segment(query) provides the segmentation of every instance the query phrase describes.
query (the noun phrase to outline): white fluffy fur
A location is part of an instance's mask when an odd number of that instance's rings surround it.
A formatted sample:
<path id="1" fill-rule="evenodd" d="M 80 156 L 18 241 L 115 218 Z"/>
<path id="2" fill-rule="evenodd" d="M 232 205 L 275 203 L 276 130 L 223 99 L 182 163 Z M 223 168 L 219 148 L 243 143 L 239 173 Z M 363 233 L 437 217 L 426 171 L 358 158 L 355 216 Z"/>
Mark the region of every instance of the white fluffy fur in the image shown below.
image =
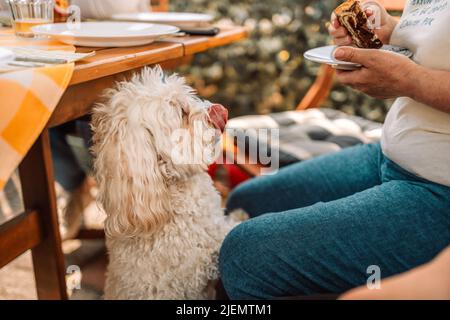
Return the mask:
<path id="1" fill-rule="evenodd" d="M 214 138 L 203 142 L 203 137 L 195 136 L 192 129 L 194 121 L 200 121 L 206 128 L 211 128 L 204 102 L 196 97 L 192 88 L 186 85 L 184 79 L 174 75 L 166 77 L 160 67 L 156 67 L 135 75 L 130 82 L 120 82 L 116 88 L 109 90 L 106 95 L 106 102 L 96 106 L 93 116 L 95 171 L 99 187 L 99 201 L 107 214 L 105 225 L 110 260 L 105 291 L 105 299 L 207 299 L 207 282 L 218 278 L 217 262 L 220 245 L 234 223 L 225 218 L 221 206 L 221 199 L 205 170 L 208 164 L 204 159 L 196 159 L 196 164 L 173 164 L 170 153 L 174 147 L 170 135 L 176 130 L 182 128 L 189 130 L 193 143 L 206 148 L 214 148 Z"/>

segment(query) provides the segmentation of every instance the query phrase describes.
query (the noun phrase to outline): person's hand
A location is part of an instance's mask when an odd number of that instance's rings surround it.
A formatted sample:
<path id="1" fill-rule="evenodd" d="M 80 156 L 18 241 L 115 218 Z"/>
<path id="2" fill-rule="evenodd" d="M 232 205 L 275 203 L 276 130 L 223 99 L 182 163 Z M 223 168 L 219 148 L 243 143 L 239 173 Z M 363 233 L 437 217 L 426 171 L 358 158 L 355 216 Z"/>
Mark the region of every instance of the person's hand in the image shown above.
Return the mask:
<path id="1" fill-rule="evenodd" d="M 411 96 L 412 94 L 410 85 L 414 78 L 413 74 L 417 73 L 418 65 L 411 60 L 404 56 L 387 51 L 370 49 L 362 49 L 351 47 L 339 47 L 334 53 L 334 59 L 361 64 L 362 68 L 352 71 L 347 71 L 337 70 L 337 80 L 342 83 L 376 98 L 382 99 L 393 98 L 404 96 Z"/>
<path id="2" fill-rule="evenodd" d="M 392 33 L 398 21 L 395 18 L 388 14 L 384 7 L 377 2 L 372 0 L 366 0 L 361 2 L 364 7 L 367 17 L 368 15 L 369 20 L 373 20 L 376 25 L 377 21 L 380 25 L 375 27 L 374 31 L 381 41 L 385 44 L 389 44 Z M 331 22 L 328 28 L 329 33 L 333 38 L 335 44 L 339 46 L 349 46 L 353 44 L 353 41 L 347 30 L 340 23 L 336 17 L 337 16 L 333 13 L 331 17 Z"/>

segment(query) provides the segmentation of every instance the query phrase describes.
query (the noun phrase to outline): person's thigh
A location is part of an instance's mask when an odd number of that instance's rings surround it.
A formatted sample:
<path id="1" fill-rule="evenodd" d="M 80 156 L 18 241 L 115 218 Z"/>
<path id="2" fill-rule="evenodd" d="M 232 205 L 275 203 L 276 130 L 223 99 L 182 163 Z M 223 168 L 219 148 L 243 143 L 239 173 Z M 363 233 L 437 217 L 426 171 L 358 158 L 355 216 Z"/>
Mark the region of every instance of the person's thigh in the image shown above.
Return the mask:
<path id="1" fill-rule="evenodd" d="M 85 173 L 81 167 L 72 149 L 66 139 L 67 131 L 65 126 L 50 128 L 50 139 L 55 176 L 56 181 L 67 191 L 71 192 L 78 188 L 83 182 L 86 177 Z"/>
<path id="2" fill-rule="evenodd" d="M 431 188 L 426 184 L 407 181 L 392 181 L 345 198 L 327 203 L 322 202 L 306 208 L 279 213 L 267 214 L 239 225 L 228 235 L 223 244 L 220 257 L 220 270 L 224 285 L 231 298 L 236 299 L 269 298 L 290 296 L 311 295 L 323 293 L 341 293 L 347 290 L 364 284 L 370 275 L 366 273 L 369 265 L 379 269 L 383 278 L 406 271 L 430 260 L 450 243 L 450 188 L 440 187 Z"/>
<path id="3" fill-rule="evenodd" d="M 285 211 L 290 209 L 306 207 L 321 201 L 325 202 L 338 199 L 372 187 L 381 183 L 379 169 L 381 151 L 378 143 L 369 145 L 362 145 L 346 149 L 340 152 L 334 153 L 296 164 L 280 170 L 276 175 L 259 177 L 241 185 L 232 192 L 227 203 L 227 211 L 230 212 L 237 209 L 242 209 L 252 217 L 258 216 L 264 213 Z"/>

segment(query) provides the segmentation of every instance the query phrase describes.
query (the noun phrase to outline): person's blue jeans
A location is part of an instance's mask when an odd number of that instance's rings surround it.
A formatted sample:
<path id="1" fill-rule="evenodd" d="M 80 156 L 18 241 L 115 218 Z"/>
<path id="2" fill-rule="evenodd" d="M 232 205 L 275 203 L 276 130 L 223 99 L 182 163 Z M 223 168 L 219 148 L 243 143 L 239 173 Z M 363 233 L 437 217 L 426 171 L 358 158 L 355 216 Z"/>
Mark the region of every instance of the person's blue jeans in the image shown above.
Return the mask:
<path id="1" fill-rule="evenodd" d="M 228 211 L 241 208 L 251 215 L 252 219 L 237 226 L 225 239 L 220 254 L 220 270 L 224 286 L 231 299 L 258 299 L 331 293 L 341 293 L 351 288 L 365 284 L 370 275 L 366 272 L 369 266 L 379 266 L 382 278 L 403 272 L 429 261 L 450 243 L 450 188 L 421 179 L 406 171 L 382 155 L 380 144 L 359 146 L 291 166 L 281 170 L 278 174 L 255 179 L 238 187 L 231 195 L 227 207 Z"/>
<path id="2" fill-rule="evenodd" d="M 54 169 L 55 179 L 67 192 L 72 192 L 80 186 L 84 181 L 86 177 L 86 173 L 78 161 L 73 150 L 67 141 L 67 136 L 69 133 L 76 132 L 83 138 L 86 148 L 88 148 L 91 140 L 91 134 L 88 122 L 82 121 L 75 121 L 49 130 L 52 155 Z"/>

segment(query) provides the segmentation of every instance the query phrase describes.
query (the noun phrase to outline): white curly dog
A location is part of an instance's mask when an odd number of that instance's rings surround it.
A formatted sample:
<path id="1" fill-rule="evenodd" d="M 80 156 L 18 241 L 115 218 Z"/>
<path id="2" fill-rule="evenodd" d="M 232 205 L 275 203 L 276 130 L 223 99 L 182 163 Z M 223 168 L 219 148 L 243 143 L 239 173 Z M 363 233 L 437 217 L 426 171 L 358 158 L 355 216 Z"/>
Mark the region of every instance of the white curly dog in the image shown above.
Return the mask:
<path id="1" fill-rule="evenodd" d="M 107 215 L 105 226 L 110 261 L 108 266 L 105 299 L 198 299 L 211 298 L 208 283 L 218 278 L 218 254 L 222 241 L 235 223 L 224 216 L 219 195 L 206 171 L 207 166 L 213 161 L 218 138 L 224 129 L 228 114 L 224 107 L 203 101 L 196 97 L 193 89 L 185 84 L 185 80 L 177 75 L 166 76 L 159 66 L 135 75 L 130 82 L 120 82 L 116 88 L 107 91 L 105 103 L 97 105 L 94 110 L 92 125 L 94 136 L 93 152 L 95 157 L 94 167 L 99 189 L 99 201 Z"/>

